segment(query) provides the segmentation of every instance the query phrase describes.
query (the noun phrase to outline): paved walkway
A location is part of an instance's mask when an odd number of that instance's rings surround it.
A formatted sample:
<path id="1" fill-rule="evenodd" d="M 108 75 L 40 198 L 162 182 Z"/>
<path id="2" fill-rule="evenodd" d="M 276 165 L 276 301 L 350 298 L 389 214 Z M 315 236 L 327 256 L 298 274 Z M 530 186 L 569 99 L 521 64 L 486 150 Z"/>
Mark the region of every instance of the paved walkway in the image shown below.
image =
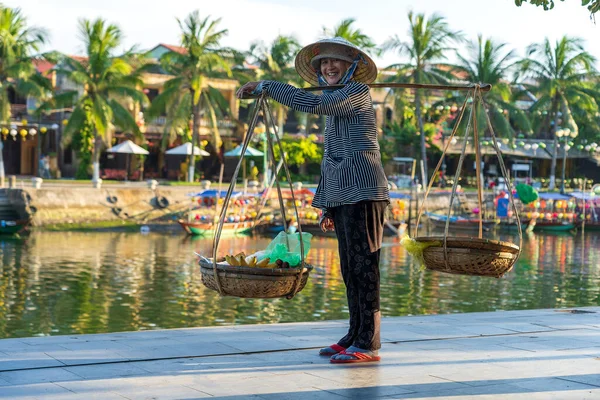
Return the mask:
<path id="1" fill-rule="evenodd" d="M 600 399 L 600 306 L 574 310 L 540 310 L 387 318 L 383 320 L 381 362 L 376 364 L 334 365 L 316 354 L 316 348 L 331 344 L 345 332 L 345 321 L 183 329 L 107 334 L 0 340 L 0 399 L 189 399 L 210 398 L 239 400 L 246 399 L 376 399 Z"/>

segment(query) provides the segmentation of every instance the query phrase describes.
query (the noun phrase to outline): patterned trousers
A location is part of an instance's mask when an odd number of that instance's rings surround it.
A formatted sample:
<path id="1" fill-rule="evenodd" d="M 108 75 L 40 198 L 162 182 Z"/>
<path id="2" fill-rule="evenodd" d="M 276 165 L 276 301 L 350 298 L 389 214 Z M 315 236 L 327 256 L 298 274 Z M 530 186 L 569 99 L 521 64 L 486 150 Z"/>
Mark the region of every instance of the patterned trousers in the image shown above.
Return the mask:
<path id="1" fill-rule="evenodd" d="M 350 317 L 348 333 L 337 343 L 346 348 L 352 345 L 359 348 L 372 351 L 380 349 L 380 277 L 379 268 L 380 250 L 383 228 L 383 216 L 388 203 L 381 201 L 369 201 L 335 207 L 331 209 L 338 241 L 341 270 L 346 289 Z"/>

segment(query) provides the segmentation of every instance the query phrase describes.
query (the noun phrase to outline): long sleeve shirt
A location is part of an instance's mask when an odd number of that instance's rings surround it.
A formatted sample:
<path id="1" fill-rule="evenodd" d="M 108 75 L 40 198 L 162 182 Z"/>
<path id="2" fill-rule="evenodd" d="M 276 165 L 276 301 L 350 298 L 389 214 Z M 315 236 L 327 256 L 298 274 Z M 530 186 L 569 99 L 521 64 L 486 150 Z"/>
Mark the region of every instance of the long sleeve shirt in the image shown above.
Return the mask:
<path id="1" fill-rule="evenodd" d="M 325 146 L 323 159 L 321 165 L 321 175 L 318 187 L 311 206 L 325 210 L 329 208 L 368 200 L 389 201 L 388 183 L 382 166 L 380 149 L 377 137 L 376 119 L 368 86 L 357 82 L 352 82 L 341 89 L 331 92 L 316 95 L 290 85 L 275 81 L 263 81 L 257 90 L 266 92 L 272 99 L 297 111 L 327 116 L 324 142 Z"/>

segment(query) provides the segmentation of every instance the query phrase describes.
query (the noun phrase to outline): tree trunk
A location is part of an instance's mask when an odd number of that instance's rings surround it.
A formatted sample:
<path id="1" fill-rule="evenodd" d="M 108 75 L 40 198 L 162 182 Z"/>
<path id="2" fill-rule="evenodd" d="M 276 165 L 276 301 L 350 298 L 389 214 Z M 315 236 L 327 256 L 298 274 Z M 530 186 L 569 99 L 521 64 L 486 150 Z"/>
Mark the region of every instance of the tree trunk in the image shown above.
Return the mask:
<path id="1" fill-rule="evenodd" d="M 554 125 L 551 131 L 553 138 L 553 146 L 551 166 L 549 188 L 549 190 L 554 190 L 556 183 L 556 176 L 557 154 L 558 138 L 556 134 L 558 127 L 559 122 L 559 118 L 557 110 L 557 99 L 554 100 L 552 109 L 554 112 Z"/>
<path id="2" fill-rule="evenodd" d="M 97 130 L 97 129 L 94 125 L 94 142 L 92 162 L 93 164 L 93 171 L 92 182 L 98 182 L 100 178 L 99 171 L 100 171 L 99 166 L 99 138 Z"/>
<path id="3" fill-rule="evenodd" d="M 192 151 L 189 158 L 188 175 L 188 182 L 194 182 L 195 166 L 195 157 L 193 149 L 198 144 L 199 140 L 200 116 L 200 107 L 201 103 L 199 100 L 198 104 L 193 105 L 192 110 L 193 121 L 192 134 Z M 193 100 L 194 96 L 194 92 L 192 91 L 191 95 Z"/>
<path id="4" fill-rule="evenodd" d="M 416 90 L 415 97 L 415 103 L 417 118 L 418 126 L 420 133 L 421 159 L 424 162 L 422 163 L 423 169 L 423 175 L 424 181 L 422 182 L 423 188 L 427 187 L 428 183 L 427 159 L 425 135 L 423 122 L 421 112 L 421 95 L 420 90 Z"/>

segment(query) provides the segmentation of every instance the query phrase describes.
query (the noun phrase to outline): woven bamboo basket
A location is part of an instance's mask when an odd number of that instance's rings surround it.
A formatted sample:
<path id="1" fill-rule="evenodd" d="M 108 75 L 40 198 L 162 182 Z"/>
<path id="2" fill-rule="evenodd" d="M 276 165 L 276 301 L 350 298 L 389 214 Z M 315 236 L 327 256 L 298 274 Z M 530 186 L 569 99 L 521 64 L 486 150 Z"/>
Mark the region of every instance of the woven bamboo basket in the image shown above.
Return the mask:
<path id="1" fill-rule="evenodd" d="M 308 280 L 309 272 L 314 268 L 306 263 L 304 268 L 279 268 L 271 269 L 248 267 L 243 267 L 217 264 L 217 271 L 221 285 L 222 295 L 244 298 L 271 298 L 290 297 L 301 291 L 305 286 Z M 219 292 L 214 273 L 214 265 L 212 260 L 199 260 L 202 282 L 208 288 Z M 295 292 L 296 284 L 298 279 L 301 279 L 298 288 Z"/>
<path id="2" fill-rule="evenodd" d="M 454 274 L 494 277 L 499 278 L 512 269 L 520 253 L 520 247 L 515 244 L 501 241 L 466 237 L 446 237 L 446 247 L 444 247 L 444 237 L 415 237 L 416 242 L 425 243 L 439 242 L 441 244 L 428 247 L 423 251 L 424 264 L 427 269 Z"/>
<path id="3" fill-rule="evenodd" d="M 470 108 L 460 156 L 458 161 L 444 228 L 444 236 L 422 237 L 418 235 L 419 223 L 425 209 L 426 201 L 434 183 L 435 179 L 430 180 L 417 216 L 415 241 L 422 244 L 429 244 L 421 249 L 416 249 L 416 256 L 422 259 L 426 269 L 455 274 L 492 277 L 499 278 L 512 269 L 520 255 L 522 242 L 522 233 L 518 210 L 515 205 L 510 178 L 501 155 L 498 142 L 481 94 L 482 86 L 476 83 L 465 98 L 456 122 L 449 139 L 444 147 L 441 157 L 431 177 L 436 177 L 443 163 L 449 147 L 456 135 L 466 109 Z M 516 221 L 519 244 L 483 238 L 483 179 L 480 137 L 476 115 L 479 107 L 486 120 L 487 130 L 492 140 L 492 144 L 498 159 L 499 166 L 506 183 L 509 198 Z M 475 152 L 475 163 L 479 217 L 479 232 L 478 237 L 458 237 L 450 236 L 451 215 L 453 211 L 453 202 L 456 197 L 464 161 L 467 154 L 467 146 L 470 142 L 470 131 L 472 127 L 473 148 Z"/>
<path id="4" fill-rule="evenodd" d="M 227 210 L 245 154 L 257 124 L 259 115 L 261 111 L 265 120 L 267 144 L 267 157 L 273 169 L 273 182 L 277 190 L 284 231 L 287 232 L 287 219 L 279 181 L 277 177 L 278 169 L 275 165 L 273 142 L 275 139 L 280 151 L 280 155 L 284 153 L 271 110 L 264 95 L 258 100 L 258 106 L 254 107 L 247 133 L 241 147 L 241 154 L 226 195 L 224 199 L 213 241 L 213 259 L 199 255 L 199 262 L 203 284 L 208 288 L 216 291 L 223 296 L 231 296 L 243 298 L 275 298 L 284 297 L 290 300 L 305 287 L 309 274 L 313 267 L 305 262 L 304 240 L 300 240 L 300 268 L 266 268 L 233 266 L 216 262 L 218 258 L 218 248 Z M 299 217 L 293 190 L 292 181 L 285 157 L 280 160 L 290 189 L 296 221 Z M 302 227 L 298 224 L 298 233 L 302 238 Z M 289 252 L 289 240 L 287 244 Z"/>

